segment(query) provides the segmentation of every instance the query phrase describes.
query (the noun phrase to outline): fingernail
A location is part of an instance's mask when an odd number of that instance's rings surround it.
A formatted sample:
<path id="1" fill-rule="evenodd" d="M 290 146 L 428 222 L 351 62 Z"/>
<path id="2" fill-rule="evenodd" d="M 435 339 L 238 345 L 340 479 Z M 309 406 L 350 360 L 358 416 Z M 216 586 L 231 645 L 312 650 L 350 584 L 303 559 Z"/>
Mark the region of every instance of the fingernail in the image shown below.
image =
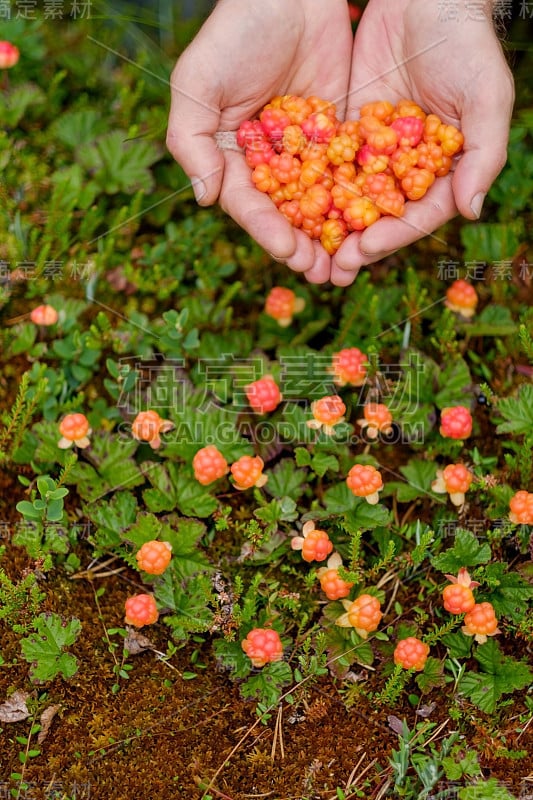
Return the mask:
<path id="1" fill-rule="evenodd" d="M 191 184 L 195 197 L 197 203 L 200 203 L 207 194 L 207 189 L 203 180 L 197 177 L 192 176 L 190 180 Z"/>
<path id="2" fill-rule="evenodd" d="M 485 193 L 480 192 L 474 196 L 471 202 L 470 206 L 472 211 L 476 218 L 476 220 L 480 218 L 484 200 L 485 198 Z"/>

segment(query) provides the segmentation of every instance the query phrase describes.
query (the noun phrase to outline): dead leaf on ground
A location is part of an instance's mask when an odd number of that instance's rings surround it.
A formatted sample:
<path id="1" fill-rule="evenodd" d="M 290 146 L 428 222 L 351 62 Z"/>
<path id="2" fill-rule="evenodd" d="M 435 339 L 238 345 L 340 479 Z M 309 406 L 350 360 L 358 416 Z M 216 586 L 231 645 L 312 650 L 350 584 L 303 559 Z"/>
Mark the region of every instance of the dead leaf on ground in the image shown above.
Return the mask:
<path id="1" fill-rule="evenodd" d="M 43 711 L 40 717 L 41 730 L 39 732 L 37 739 L 38 744 L 41 745 L 44 741 L 49 732 L 53 718 L 60 709 L 60 705 L 51 705 Z"/>
<path id="2" fill-rule="evenodd" d="M 11 723 L 26 720 L 30 715 L 26 703 L 26 701 L 30 695 L 24 691 L 16 690 L 0 707 L 0 722 Z"/>
<path id="3" fill-rule="evenodd" d="M 150 649 L 154 649 L 153 643 L 144 635 L 131 628 L 127 628 L 128 633 L 124 640 L 124 649 L 127 650 L 130 655 L 135 655 Z"/>

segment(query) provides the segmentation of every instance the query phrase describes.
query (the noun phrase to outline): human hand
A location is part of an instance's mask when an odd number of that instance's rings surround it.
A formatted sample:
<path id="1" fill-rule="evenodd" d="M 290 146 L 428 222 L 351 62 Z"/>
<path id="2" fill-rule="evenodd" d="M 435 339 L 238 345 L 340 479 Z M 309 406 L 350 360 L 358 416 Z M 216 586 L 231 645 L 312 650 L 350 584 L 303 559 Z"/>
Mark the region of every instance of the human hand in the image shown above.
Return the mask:
<path id="1" fill-rule="evenodd" d="M 350 71 L 352 36 L 346 0 L 263 0 L 259 3 L 248 0 L 221 0 L 193 41 L 179 59 L 171 77 L 171 105 L 167 137 L 167 147 L 190 178 L 200 205 L 209 205 L 219 200 L 223 209 L 275 258 L 284 261 L 294 270 L 304 272 L 309 281 L 324 282 L 330 278 L 331 259 L 319 242 L 314 242 L 303 232 L 292 227 L 267 196 L 257 191 L 242 152 L 218 149 L 214 136 L 217 131 L 236 131 L 242 121 L 252 118 L 273 96 L 286 94 L 313 95 L 335 100 L 339 97 L 338 114 L 343 116 Z"/>
<path id="2" fill-rule="evenodd" d="M 411 99 L 446 122 L 460 128 L 465 138 L 464 149 L 451 174 L 437 180 L 422 200 L 407 204 L 403 218 L 384 217 L 361 233 L 350 234 L 332 260 L 331 280 L 335 285 L 346 286 L 353 282 L 361 266 L 374 262 L 432 232 L 459 212 L 468 219 L 478 219 L 486 193 L 504 165 L 514 96 L 513 80 L 494 30 L 491 15 L 493 2 L 469 3 L 463 0 L 452 4 L 457 11 L 457 19 L 439 20 L 439 4 L 421 0 L 370 0 L 358 28 L 354 44 L 347 118 L 358 118 L 361 105 L 376 100 L 388 100 L 394 104 L 403 97 Z"/>

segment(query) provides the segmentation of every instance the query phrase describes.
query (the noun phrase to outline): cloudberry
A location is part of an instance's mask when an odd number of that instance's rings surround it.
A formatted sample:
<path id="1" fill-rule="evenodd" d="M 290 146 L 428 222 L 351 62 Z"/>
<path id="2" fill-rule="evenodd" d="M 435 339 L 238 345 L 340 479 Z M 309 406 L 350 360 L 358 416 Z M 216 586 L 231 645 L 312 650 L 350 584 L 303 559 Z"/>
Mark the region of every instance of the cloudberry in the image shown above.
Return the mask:
<path id="1" fill-rule="evenodd" d="M 234 481 L 235 488 L 241 490 L 245 490 L 254 486 L 261 487 L 267 482 L 268 478 L 263 472 L 264 462 L 259 456 L 243 456 L 231 465 L 231 471 Z"/>
<path id="2" fill-rule="evenodd" d="M 341 398 L 337 395 L 322 397 L 311 404 L 311 412 L 314 419 L 306 421 L 307 426 L 312 429 L 318 430 L 322 428 L 324 432 L 329 435 L 334 434 L 334 426 L 344 421 L 344 415 L 346 411 L 346 407 Z"/>
<path id="3" fill-rule="evenodd" d="M 281 327 L 286 327 L 291 324 L 294 314 L 298 313 L 304 309 L 305 301 L 301 298 L 297 298 L 294 292 L 288 288 L 276 286 L 271 289 L 266 299 L 264 311 L 267 315 L 276 320 Z"/>
<path id="4" fill-rule="evenodd" d="M 487 637 L 502 633 L 498 628 L 498 624 L 492 604 L 488 602 L 484 602 L 479 604 L 475 604 L 471 610 L 464 616 L 464 624 L 461 629 L 464 634 L 469 636 L 473 636 L 478 643 L 482 644 L 487 641 Z"/>
<path id="5" fill-rule="evenodd" d="M 366 379 L 367 371 L 365 366 L 368 362 L 368 357 L 357 348 L 353 347 L 344 349 L 333 355 L 332 364 L 332 370 L 334 377 L 334 381 L 337 385 L 342 386 L 346 385 L 359 386 L 363 385 Z"/>
<path id="6" fill-rule="evenodd" d="M 447 290 L 445 304 L 449 309 L 460 314 L 466 318 L 472 317 L 475 313 L 479 298 L 474 287 L 466 281 L 462 279 L 457 279 Z"/>
<path id="7" fill-rule="evenodd" d="M 470 471 L 462 464 L 450 464 L 443 470 L 437 470 L 437 476 L 436 480 L 432 482 L 431 489 L 437 493 L 448 493 L 453 504 L 457 506 L 462 506 L 465 501 L 465 492 L 469 489 L 474 477 Z"/>
<path id="8" fill-rule="evenodd" d="M 374 202 L 366 197 L 356 197 L 351 200 L 344 211 L 343 216 L 350 230 L 355 231 L 361 231 L 373 224 L 381 215 L 379 210 Z"/>
<path id="9" fill-rule="evenodd" d="M 160 575 L 166 570 L 171 561 L 172 547 L 167 541 L 152 540 L 144 543 L 136 554 L 136 558 L 139 568 L 146 573 L 154 575 Z"/>
<path id="10" fill-rule="evenodd" d="M 409 637 L 402 640 L 397 644 L 393 655 L 395 663 L 405 669 L 412 669 L 416 671 L 423 670 L 430 650 L 429 646 L 416 637 Z"/>
<path id="11" fill-rule="evenodd" d="M 412 117 L 397 117 L 391 124 L 391 128 L 395 130 L 398 138 L 398 145 L 402 147 L 407 146 L 413 148 L 418 145 L 422 138 L 424 127 L 424 122 L 418 117 L 410 116 Z"/>
<path id="12" fill-rule="evenodd" d="M 271 376 L 264 376 L 264 377 L 245 386 L 245 392 L 250 405 L 257 413 L 264 413 L 274 411 L 282 400 L 282 396 L 278 386 Z"/>
<path id="13" fill-rule="evenodd" d="M 215 445 L 209 445 L 197 451 L 193 458 L 192 463 L 195 477 L 202 485 L 206 486 L 224 476 L 228 473 L 229 469 L 226 459 Z"/>
<path id="14" fill-rule="evenodd" d="M 154 410 L 150 410 L 143 412 L 139 412 L 132 424 L 132 434 L 134 438 L 140 441 L 148 442 L 152 449 L 160 448 L 161 442 L 160 434 L 170 431 L 174 426 L 172 422 L 161 418 L 159 414 Z"/>
<path id="15" fill-rule="evenodd" d="M 17 64 L 20 56 L 20 53 L 18 48 L 10 42 L 5 40 L 0 42 L 0 69 L 5 69 L 10 68 Z"/>
<path id="16" fill-rule="evenodd" d="M 470 412 L 465 406 L 454 406 L 442 409 L 441 414 L 441 424 L 439 429 L 441 436 L 455 439 L 466 439 L 471 435 L 473 422 Z"/>
<path id="17" fill-rule="evenodd" d="M 366 639 L 369 632 L 375 631 L 378 627 L 383 615 L 380 602 L 377 598 L 369 594 L 363 594 L 353 601 L 343 600 L 343 605 L 345 609 L 345 613 L 336 620 L 336 624 L 343 627 L 353 627 L 360 636 Z"/>
<path id="18" fill-rule="evenodd" d="M 53 306 L 44 304 L 36 307 L 30 312 L 30 318 L 33 323 L 43 326 L 50 326 L 57 323 L 59 316 L 58 312 Z"/>
<path id="19" fill-rule="evenodd" d="M 338 553 L 333 553 L 327 561 L 327 566 L 318 569 L 317 573 L 322 589 L 329 600 L 333 601 L 347 597 L 354 584 L 343 580 L 339 575 L 338 567 L 342 566 L 342 559 Z"/>
<path id="20" fill-rule="evenodd" d="M 125 603 L 125 623 L 137 627 L 142 627 L 145 625 L 154 624 L 157 620 L 159 615 L 154 597 L 148 594 L 138 594 L 127 599 Z"/>
<path id="21" fill-rule="evenodd" d="M 475 601 L 472 589 L 480 585 L 477 581 L 472 581 L 466 568 L 462 567 L 459 571 L 457 576 L 445 575 L 451 582 L 443 591 L 443 600 L 444 608 L 451 613 L 458 614 L 469 612 L 475 606 Z"/>
<path id="22" fill-rule="evenodd" d="M 331 209 L 329 213 L 330 218 L 323 223 L 320 240 L 323 247 L 329 255 L 333 255 L 337 251 L 348 234 L 347 226 L 343 219 L 331 218 Z"/>
<path id="23" fill-rule="evenodd" d="M 365 417 L 356 421 L 370 439 L 376 439 L 380 433 L 387 435 L 392 431 L 392 415 L 386 404 L 370 403 L 365 404 L 363 411 Z"/>
<path id="24" fill-rule="evenodd" d="M 302 536 L 293 537 L 291 541 L 291 548 L 294 550 L 301 550 L 303 559 L 308 562 L 314 561 L 324 561 L 333 549 L 333 545 L 326 531 L 315 528 L 314 522 L 309 521 L 304 524 L 302 531 Z"/>
<path id="25" fill-rule="evenodd" d="M 74 445 L 81 448 L 87 448 L 90 444 L 89 436 L 92 432 L 87 417 L 81 413 L 73 413 L 65 416 L 61 421 L 59 425 L 59 431 L 61 434 L 61 438 L 58 443 L 58 447 L 62 449 L 66 449 Z"/>
<path id="26" fill-rule="evenodd" d="M 350 470 L 346 482 L 349 488 L 355 496 L 365 498 L 367 502 L 373 505 L 379 502 L 379 492 L 383 487 L 383 482 L 380 474 L 377 469 L 370 465 L 355 464 Z"/>
<path id="27" fill-rule="evenodd" d="M 256 628 L 250 631 L 245 639 L 240 643 L 243 650 L 250 659 L 254 667 L 261 667 L 270 662 L 276 662 L 282 660 L 283 656 L 283 646 L 279 635 L 274 629 Z"/>
<path id="28" fill-rule="evenodd" d="M 511 521 L 516 524 L 522 524 L 533 525 L 533 493 L 529 493 L 523 489 L 514 494 L 510 501 L 510 512 L 509 517 Z"/>
<path id="29" fill-rule="evenodd" d="M 410 200 L 420 200 L 426 193 L 435 181 L 435 174 L 426 169 L 416 167 L 412 167 L 401 181 L 401 186 L 406 196 Z"/>

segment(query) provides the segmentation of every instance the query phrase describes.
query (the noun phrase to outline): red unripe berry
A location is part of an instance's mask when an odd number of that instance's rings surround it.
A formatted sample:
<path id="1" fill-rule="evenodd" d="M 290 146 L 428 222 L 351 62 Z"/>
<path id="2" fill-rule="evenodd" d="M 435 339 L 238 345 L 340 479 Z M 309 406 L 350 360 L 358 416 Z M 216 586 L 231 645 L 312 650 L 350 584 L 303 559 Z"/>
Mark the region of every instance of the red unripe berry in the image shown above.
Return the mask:
<path id="1" fill-rule="evenodd" d="M 424 128 L 424 122 L 418 117 L 397 117 L 391 124 L 391 128 L 395 130 L 398 138 L 398 146 L 416 147 L 422 139 Z"/>
<path id="2" fill-rule="evenodd" d="M 465 406 L 455 406 L 442 409 L 441 416 L 440 434 L 445 437 L 456 439 L 466 439 L 471 435 L 473 422 L 470 412 Z"/>
<path id="3" fill-rule="evenodd" d="M 192 463 L 195 477 L 203 486 L 207 485 L 224 476 L 228 473 L 229 469 L 226 459 L 215 445 L 208 445 L 197 451 L 193 458 Z"/>
<path id="4" fill-rule="evenodd" d="M 257 413 L 265 413 L 274 411 L 282 400 L 282 396 L 278 386 L 272 377 L 268 376 L 264 377 L 245 386 L 245 392 L 250 405 Z"/>
<path id="5" fill-rule="evenodd" d="M 533 493 L 530 493 L 524 490 L 520 490 L 514 494 L 510 501 L 510 512 L 509 517 L 512 522 L 516 524 L 520 524 L 533 525 Z"/>
<path id="6" fill-rule="evenodd" d="M 236 134 L 236 141 L 239 147 L 246 148 L 253 148 L 257 142 L 262 143 L 266 142 L 266 136 L 262 125 L 259 120 L 247 120 L 242 122 Z"/>
<path id="7" fill-rule="evenodd" d="M 275 152 L 270 143 L 266 139 L 262 142 L 258 142 L 252 147 L 247 147 L 245 151 L 245 156 L 248 166 L 252 169 L 263 164 L 268 164 L 275 153 Z"/>
<path id="8" fill-rule="evenodd" d="M 241 643 L 242 649 L 250 659 L 254 667 L 262 667 L 267 663 L 280 661 L 283 656 L 283 646 L 279 635 L 274 629 L 256 628 L 250 631 L 245 639 Z"/>
<path id="9" fill-rule="evenodd" d="M 267 137 L 272 143 L 281 142 L 284 130 L 287 126 L 291 124 L 291 120 L 287 113 L 280 108 L 265 108 L 260 115 L 260 122 Z"/>
<path id="10" fill-rule="evenodd" d="M 394 663 L 405 669 L 412 669 L 416 671 L 423 670 L 430 650 L 429 646 L 416 637 L 409 637 L 398 642 L 394 651 Z"/>
<path id="11" fill-rule="evenodd" d="M 285 200 L 278 206 L 279 210 L 292 225 L 297 228 L 301 227 L 304 218 L 300 208 L 300 202 L 296 199 L 291 200 Z"/>
<path id="12" fill-rule="evenodd" d="M 157 620 L 159 615 L 154 597 L 148 594 L 139 594 L 129 598 L 125 603 L 125 623 L 137 627 L 142 627 L 145 625 L 154 624 Z"/>
<path id="13" fill-rule="evenodd" d="M 5 69 L 10 68 L 17 64 L 20 56 L 18 48 L 10 42 L 6 41 L 0 41 L 0 69 Z"/>
<path id="14" fill-rule="evenodd" d="M 159 575 L 165 572 L 171 561 L 172 550 L 171 546 L 168 542 L 156 540 L 152 540 L 143 544 L 136 554 L 136 558 L 139 568 L 146 573 L 154 575 Z"/>

